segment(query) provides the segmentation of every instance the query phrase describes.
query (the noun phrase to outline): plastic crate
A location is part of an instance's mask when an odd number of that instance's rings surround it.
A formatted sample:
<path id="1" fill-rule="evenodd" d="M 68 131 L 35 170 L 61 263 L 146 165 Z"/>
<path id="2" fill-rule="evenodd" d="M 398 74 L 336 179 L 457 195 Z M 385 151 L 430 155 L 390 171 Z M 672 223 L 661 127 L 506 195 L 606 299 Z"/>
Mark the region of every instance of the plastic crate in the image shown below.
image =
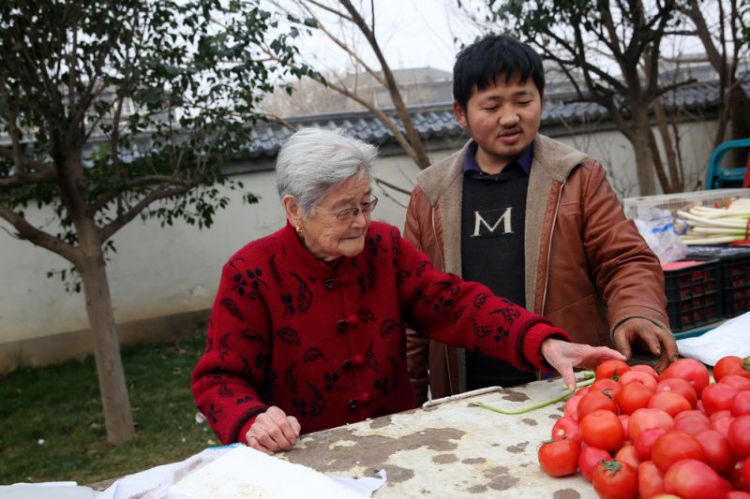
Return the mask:
<path id="1" fill-rule="evenodd" d="M 721 317 L 722 312 L 720 264 L 718 260 L 708 260 L 680 269 L 664 271 L 667 302 L 667 310 L 672 330 L 677 331 L 682 331 L 716 321 Z"/>
<path id="2" fill-rule="evenodd" d="M 685 209 L 696 205 L 712 207 L 725 206 L 733 199 L 740 198 L 750 198 L 750 189 L 738 188 L 734 189 L 718 189 L 706 191 L 697 191 L 658 195 L 626 198 L 622 200 L 623 209 L 627 217 L 633 219 L 639 218 L 648 219 L 650 209 L 667 209 L 674 213 L 680 209 Z"/>
<path id="3" fill-rule="evenodd" d="M 738 246 L 719 247 L 715 246 L 695 246 L 688 249 L 688 258 L 713 259 L 718 259 L 720 267 L 721 279 L 722 307 L 722 315 L 726 318 L 732 318 L 750 310 L 750 247 Z"/>

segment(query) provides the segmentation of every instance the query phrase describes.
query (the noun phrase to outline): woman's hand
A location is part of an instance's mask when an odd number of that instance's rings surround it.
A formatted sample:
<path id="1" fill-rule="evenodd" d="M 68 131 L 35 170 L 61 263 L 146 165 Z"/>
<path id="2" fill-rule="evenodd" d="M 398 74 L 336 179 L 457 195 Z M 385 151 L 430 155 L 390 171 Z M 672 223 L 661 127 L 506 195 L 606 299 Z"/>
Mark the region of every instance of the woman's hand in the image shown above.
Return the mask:
<path id="1" fill-rule="evenodd" d="M 286 415 L 283 410 L 275 406 L 271 406 L 264 412 L 258 415 L 255 421 L 246 434 L 246 438 L 248 446 L 269 454 L 279 451 L 292 449 L 299 436 L 301 427 L 296 417 Z"/>
<path id="2" fill-rule="evenodd" d="M 579 367 L 591 369 L 603 361 L 609 359 L 627 360 L 621 353 L 607 347 L 594 347 L 584 344 L 572 343 L 552 338 L 548 338 L 542 343 L 541 348 L 542 355 L 551 366 L 560 373 L 566 385 L 571 391 L 575 390 L 576 382 L 574 368 Z"/>

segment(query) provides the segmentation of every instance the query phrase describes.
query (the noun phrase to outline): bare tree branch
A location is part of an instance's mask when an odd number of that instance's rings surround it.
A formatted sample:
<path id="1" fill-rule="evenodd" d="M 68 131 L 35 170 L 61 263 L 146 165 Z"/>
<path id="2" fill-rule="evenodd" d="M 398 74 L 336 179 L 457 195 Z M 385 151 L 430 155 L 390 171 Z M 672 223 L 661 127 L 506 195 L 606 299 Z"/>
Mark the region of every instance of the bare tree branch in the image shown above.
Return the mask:
<path id="1" fill-rule="evenodd" d="M 380 63 L 386 82 L 386 88 L 389 92 L 392 101 L 402 122 L 410 145 L 413 152 L 411 156 L 419 166 L 423 168 L 429 165 L 430 161 L 422 146 L 421 139 L 414 125 L 410 114 L 404 103 L 400 93 L 398 85 L 388 63 L 383 54 L 374 32 L 370 28 L 362 16 L 352 4 L 350 0 L 338 0 L 344 7 L 354 20 L 354 23 L 365 36 Z"/>
<path id="2" fill-rule="evenodd" d="M 286 120 L 282 117 L 275 114 L 266 113 L 264 116 L 269 122 L 276 123 L 284 127 L 293 132 L 298 131 L 299 127 Z"/>
<path id="3" fill-rule="evenodd" d="M 175 196 L 182 195 L 197 185 L 199 182 L 192 182 L 182 187 L 167 189 L 161 189 L 153 191 L 147 195 L 140 201 L 122 214 L 117 216 L 112 222 L 100 228 L 100 232 L 102 242 L 106 241 L 125 225 L 131 221 L 153 202 Z"/>
<path id="4" fill-rule="evenodd" d="M 408 190 L 386 181 L 380 178 L 376 178 L 375 180 L 376 184 L 385 186 L 398 192 L 404 194 L 408 196 L 412 193 Z"/>
<path id="5" fill-rule="evenodd" d="M 350 23 L 352 23 L 355 21 L 351 17 L 342 12 L 322 3 L 315 0 L 304 0 L 309 3 L 325 11 L 333 14 Z"/>
<path id="6" fill-rule="evenodd" d="M 20 186 L 28 184 L 35 184 L 48 182 L 57 178 L 56 172 L 47 170 L 42 172 L 34 173 L 26 173 L 14 175 L 0 179 L 0 186 Z"/>
<path id="7" fill-rule="evenodd" d="M 34 244 L 42 247 L 63 257 L 75 265 L 80 261 L 80 252 L 76 247 L 72 246 L 53 236 L 35 227 L 26 221 L 24 217 L 3 205 L 0 205 L 0 217 L 9 222 L 18 232 L 13 236 L 19 239 L 27 240 Z"/>
<path id="8" fill-rule="evenodd" d="M 354 101 L 366 108 L 390 131 L 399 144 L 410 157 L 416 162 L 417 158 L 413 149 L 406 136 L 396 127 L 391 118 L 371 102 L 345 87 L 345 86 L 336 84 L 324 79 L 319 75 L 313 75 L 311 78 Z M 292 68 L 298 66 L 290 65 Z M 269 55 L 274 56 L 270 52 Z"/>
<path id="9" fill-rule="evenodd" d="M 386 87 L 386 82 L 382 75 L 364 61 L 354 49 L 343 40 L 335 35 L 331 30 L 327 28 L 315 14 L 310 7 L 300 0 L 297 0 L 296 3 L 312 18 L 316 20 L 317 25 L 317 29 L 324 33 L 333 43 L 341 49 L 349 56 L 379 83 Z M 275 1 L 271 2 L 286 14 L 293 15 L 290 11 L 280 5 Z M 339 13 L 340 16 L 349 22 L 355 22 L 349 16 Z M 319 3 L 308 0 L 309 3 L 320 7 Z"/>

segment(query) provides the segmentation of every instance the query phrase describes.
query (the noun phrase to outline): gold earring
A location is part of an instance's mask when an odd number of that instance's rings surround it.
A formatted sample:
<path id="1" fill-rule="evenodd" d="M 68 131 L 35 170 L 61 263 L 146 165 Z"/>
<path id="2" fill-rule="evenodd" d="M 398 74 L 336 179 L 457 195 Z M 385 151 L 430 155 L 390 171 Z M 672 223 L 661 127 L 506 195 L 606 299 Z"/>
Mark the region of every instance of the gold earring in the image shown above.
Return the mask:
<path id="1" fill-rule="evenodd" d="M 298 223 L 295 227 L 296 232 L 299 234 L 303 233 L 302 232 L 302 229 L 300 225 Z"/>

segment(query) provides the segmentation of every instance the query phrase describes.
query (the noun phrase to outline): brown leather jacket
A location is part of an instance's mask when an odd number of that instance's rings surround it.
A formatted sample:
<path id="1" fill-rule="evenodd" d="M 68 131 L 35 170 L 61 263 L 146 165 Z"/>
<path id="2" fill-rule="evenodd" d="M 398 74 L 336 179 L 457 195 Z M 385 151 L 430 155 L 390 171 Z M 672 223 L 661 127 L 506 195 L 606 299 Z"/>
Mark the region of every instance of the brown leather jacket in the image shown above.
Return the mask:
<path id="1" fill-rule="evenodd" d="M 534 142 L 534 155 L 528 186 L 525 231 L 525 286 L 526 308 L 546 316 L 569 333 L 575 341 L 595 345 L 611 345 L 611 331 L 625 319 L 642 316 L 665 328 L 668 323 L 663 275 L 658 259 L 648 247 L 631 221 L 627 219 L 600 163 L 581 152 L 540 134 Z M 461 275 L 461 211 L 463 163 L 468 144 L 463 149 L 419 173 L 408 209 L 404 236 L 430 257 L 437 268 Z M 429 355 L 429 381 L 432 398 L 438 398 L 465 391 L 464 351 L 430 341 L 418 331 L 409 330 L 407 340 L 407 357 L 412 384 L 419 401 L 426 401 L 428 378 L 428 351 Z"/>

